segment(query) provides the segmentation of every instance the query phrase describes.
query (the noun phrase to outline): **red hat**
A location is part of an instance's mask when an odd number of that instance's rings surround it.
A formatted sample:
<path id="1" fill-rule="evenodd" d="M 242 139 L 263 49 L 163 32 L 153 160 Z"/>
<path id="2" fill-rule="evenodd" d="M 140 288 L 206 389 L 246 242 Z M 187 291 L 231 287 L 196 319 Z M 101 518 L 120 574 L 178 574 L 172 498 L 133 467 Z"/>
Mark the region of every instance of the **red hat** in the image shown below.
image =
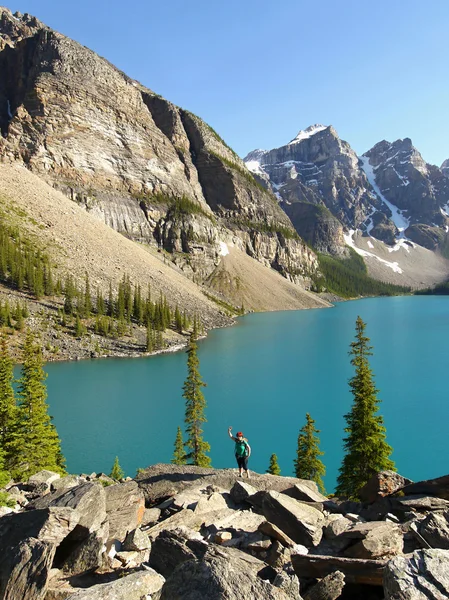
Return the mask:
<path id="1" fill-rule="evenodd" d="M 243 437 L 243 433 L 241 432 L 237 432 L 236 437 Z"/>

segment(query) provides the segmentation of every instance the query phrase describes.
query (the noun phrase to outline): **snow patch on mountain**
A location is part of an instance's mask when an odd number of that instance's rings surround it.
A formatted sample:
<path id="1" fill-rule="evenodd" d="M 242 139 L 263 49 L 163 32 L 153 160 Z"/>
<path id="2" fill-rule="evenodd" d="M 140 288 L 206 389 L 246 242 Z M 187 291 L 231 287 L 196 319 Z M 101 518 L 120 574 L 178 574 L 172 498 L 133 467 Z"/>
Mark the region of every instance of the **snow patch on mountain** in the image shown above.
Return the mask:
<path id="1" fill-rule="evenodd" d="M 372 257 L 376 259 L 390 268 L 395 272 L 400 274 L 404 273 L 397 262 L 391 262 L 381 258 L 376 255 L 376 254 L 369 252 L 357 247 L 354 242 L 353 237 L 356 232 L 356 230 L 351 229 L 348 234 L 345 234 L 344 237 L 346 244 L 352 248 L 360 255 L 363 257 Z"/>
<path id="2" fill-rule="evenodd" d="M 304 130 L 301 130 L 298 134 L 288 145 L 296 144 L 315 135 L 315 134 L 328 128 L 329 126 L 320 125 L 316 124 L 311 126 Z"/>

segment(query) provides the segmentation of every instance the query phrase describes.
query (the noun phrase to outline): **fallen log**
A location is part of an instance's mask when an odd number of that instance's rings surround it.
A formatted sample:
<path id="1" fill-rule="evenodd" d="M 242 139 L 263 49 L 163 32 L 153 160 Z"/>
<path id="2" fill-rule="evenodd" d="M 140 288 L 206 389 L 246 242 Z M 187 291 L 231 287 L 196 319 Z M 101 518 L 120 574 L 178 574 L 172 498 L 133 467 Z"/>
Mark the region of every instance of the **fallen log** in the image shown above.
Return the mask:
<path id="1" fill-rule="evenodd" d="M 383 574 L 384 568 L 388 560 L 359 559 L 345 558 L 332 556 L 292 554 L 291 558 L 293 567 L 298 578 L 313 578 L 322 579 L 327 575 L 336 571 L 341 571 L 345 576 L 346 583 L 353 583 L 383 586 Z"/>

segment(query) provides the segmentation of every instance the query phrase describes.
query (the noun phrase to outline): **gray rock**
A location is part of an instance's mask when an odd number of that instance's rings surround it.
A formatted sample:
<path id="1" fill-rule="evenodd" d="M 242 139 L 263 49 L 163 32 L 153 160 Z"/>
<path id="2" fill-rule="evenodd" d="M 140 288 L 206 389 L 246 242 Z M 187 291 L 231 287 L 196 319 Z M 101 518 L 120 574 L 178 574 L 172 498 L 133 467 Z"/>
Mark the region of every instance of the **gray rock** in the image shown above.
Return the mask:
<path id="1" fill-rule="evenodd" d="M 37 485 L 43 483 L 47 484 L 49 486 L 56 480 L 60 478 L 60 474 L 47 470 L 43 470 L 31 476 L 28 480 L 27 484 L 32 486 Z"/>
<path id="2" fill-rule="evenodd" d="M 105 488 L 106 498 L 106 511 L 109 522 L 109 539 L 117 539 L 123 542 L 128 533 L 138 527 L 141 523 L 145 509 L 144 496 L 142 491 L 134 480 L 129 482 L 113 485 Z"/>
<path id="3" fill-rule="evenodd" d="M 267 521 L 263 521 L 259 526 L 258 530 L 265 534 L 271 538 L 276 540 L 281 543 L 284 547 L 291 548 L 295 547 L 295 542 L 279 528 L 275 525 Z"/>
<path id="4" fill-rule="evenodd" d="M 64 573 L 68 575 L 80 575 L 95 570 L 103 565 L 103 559 L 104 541 L 108 536 L 108 525 L 106 522 L 101 529 L 91 533 L 82 541 L 75 543 L 66 540 L 64 551 L 69 554 L 63 563 L 61 567 Z"/>
<path id="5" fill-rule="evenodd" d="M 196 515 L 191 509 L 184 509 L 179 512 L 158 523 L 146 530 L 146 532 L 152 542 L 162 531 L 173 530 L 181 526 L 185 526 L 194 529 L 199 529 L 203 523 L 204 519 L 202 515 Z"/>
<path id="6" fill-rule="evenodd" d="M 431 548 L 439 548 L 449 550 L 449 512 L 444 512 L 442 515 L 437 513 L 428 515 L 425 519 L 420 522 L 418 526 L 418 532 L 427 542 Z"/>
<path id="7" fill-rule="evenodd" d="M 324 537 L 330 540 L 335 538 L 347 530 L 353 525 L 352 521 L 342 516 L 340 516 L 327 524 L 324 529 Z"/>
<path id="8" fill-rule="evenodd" d="M 51 507 L 46 509 L 23 512 L 6 515 L 0 519 L 0 553 L 8 552 L 8 548 L 17 547 L 23 539 L 30 537 L 38 539 L 39 541 L 51 543 L 57 546 L 72 532 L 77 525 L 80 519 L 80 514 L 72 508 L 66 507 Z"/>
<path id="9" fill-rule="evenodd" d="M 258 491 L 253 486 L 246 482 L 242 481 L 236 481 L 231 489 L 230 493 L 232 498 L 236 504 L 241 504 L 250 496 L 256 493 Z"/>
<path id="10" fill-rule="evenodd" d="M 384 591 L 386 600 L 441 600 L 449 598 L 449 551 L 437 549 L 416 550 L 411 557 L 403 557 L 397 556 L 388 562 L 384 571 Z"/>
<path id="11" fill-rule="evenodd" d="M 141 600 L 146 597 L 158 592 L 164 583 L 164 578 L 153 570 L 148 568 L 144 570 L 133 573 L 110 583 L 101 584 L 92 586 L 86 589 L 80 589 L 68 598 L 68 600 Z"/>
<path id="12" fill-rule="evenodd" d="M 281 589 L 293 600 L 302 600 L 300 593 L 300 587 L 299 580 L 297 576 L 293 574 L 288 574 L 283 571 L 278 573 L 273 581 L 273 585 Z"/>
<path id="13" fill-rule="evenodd" d="M 139 529 L 135 529 L 127 535 L 123 544 L 123 549 L 127 551 L 140 551 L 147 550 L 151 548 L 151 542 L 149 536 L 144 532 Z"/>
<path id="14" fill-rule="evenodd" d="M 268 492 L 263 499 L 262 506 L 263 513 L 267 520 L 278 526 L 283 531 L 296 543 L 303 544 L 308 547 L 318 545 L 322 536 L 322 526 L 324 523 L 324 515 L 316 509 L 282 494 L 275 492 Z"/>
<path id="15" fill-rule="evenodd" d="M 11 548 L 7 553 L 0 552 L 0 598 L 7 600 L 41 600 L 45 598 L 47 583 L 55 551 L 55 544 L 31 538 L 25 538 L 17 545 Z"/>
<path id="16" fill-rule="evenodd" d="M 378 522 L 364 523 L 355 525 L 340 534 L 338 539 L 351 540 L 359 540 L 347 548 L 344 553 L 345 557 L 365 559 L 376 559 L 391 556 L 402 553 L 404 544 L 402 531 L 398 525 L 383 521 Z"/>
<path id="17" fill-rule="evenodd" d="M 78 486 L 86 482 L 86 480 L 79 476 L 73 475 L 68 475 L 52 481 L 51 486 L 51 490 L 54 492 L 62 492 Z"/>
<path id="18" fill-rule="evenodd" d="M 300 501 L 309 502 L 324 503 L 328 501 L 328 498 L 319 492 L 318 489 L 313 489 L 311 485 L 307 485 L 302 482 L 296 484 L 291 488 L 285 491 L 284 493 Z M 316 483 L 315 486 L 317 488 Z"/>
<path id="19" fill-rule="evenodd" d="M 157 523 L 161 515 L 161 510 L 157 508 L 152 508 L 148 509 L 145 509 L 141 525 L 142 527 L 146 527 L 151 526 Z"/>
<path id="20" fill-rule="evenodd" d="M 403 477 L 394 471 L 387 470 L 381 472 L 375 473 L 360 491 L 359 496 L 362 502 L 372 503 L 384 497 L 394 493 L 398 490 L 411 483 L 411 480 Z"/>
<path id="21" fill-rule="evenodd" d="M 263 572 L 264 563 L 237 550 L 229 548 L 217 547 L 209 550 L 202 560 L 192 560 L 178 566 L 173 573 L 167 580 L 162 589 L 160 600 L 185 600 L 197 598 L 206 598 L 210 600 L 221 600 L 225 598 L 255 598 L 267 600 L 287 600 L 291 599 L 285 592 L 258 577 L 257 573 Z"/>
<path id="22" fill-rule="evenodd" d="M 401 490 L 405 496 L 415 495 L 430 496 L 435 496 L 449 501 L 449 475 L 437 478 L 418 482 L 407 485 Z"/>
<path id="23" fill-rule="evenodd" d="M 309 589 L 307 591 L 304 595 L 304 600 L 335 600 L 340 597 L 345 584 L 345 577 L 343 573 L 339 571 L 336 571 L 327 575 L 316 584 Z"/>
<path id="24" fill-rule="evenodd" d="M 207 544 L 203 542 L 193 541 L 197 543 L 190 542 L 173 531 L 162 531 L 152 544 L 149 560 L 149 565 L 166 578 L 170 576 L 179 564 L 192 560 L 203 557 L 207 549 Z"/>
<path id="25" fill-rule="evenodd" d="M 209 496 L 201 498 L 198 502 L 194 510 L 195 514 L 201 515 L 204 514 L 209 513 L 212 511 L 220 511 L 227 508 L 227 504 L 225 499 L 222 494 L 218 493 L 214 493 Z"/>

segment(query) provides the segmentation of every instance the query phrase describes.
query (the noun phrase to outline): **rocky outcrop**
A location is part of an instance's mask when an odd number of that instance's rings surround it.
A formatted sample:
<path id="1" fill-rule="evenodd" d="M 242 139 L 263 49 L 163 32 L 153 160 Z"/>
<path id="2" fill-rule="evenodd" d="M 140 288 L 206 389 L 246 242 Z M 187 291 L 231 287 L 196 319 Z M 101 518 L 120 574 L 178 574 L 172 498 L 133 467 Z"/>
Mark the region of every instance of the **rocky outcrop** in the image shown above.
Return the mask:
<path id="1" fill-rule="evenodd" d="M 446 159 L 442 164 L 440 168 L 440 169 L 442 172 L 446 177 L 449 176 L 449 159 Z"/>
<path id="2" fill-rule="evenodd" d="M 275 197 L 255 180 L 238 157 L 209 126 L 196 116 L 177 107 L 130 78 L 88 49 L 28 17 L 15 17 L 5 9 L 0 9 L 0 31 L 8 40 L 0 54 L 0 126 L 3 136 L 0 147 L 3 159 L 22 163 L 85 208 L 89 212 L 129 238 L 168 250 L 177 265 L 198 282 L 205 281 L 220 261 L 220 242 L 233 242 L 262 263 L 275 269 L 291 280 L 304 283 L 317 268 L 316 256 L 298 237 L 289 219 L 278 205 Z"/>
<path id="3" fill-rule="evenodd" d="M 386 600 L 413 600 L 442 599 L 449 598 L 449 550 L 420 550 L 413 553 L 412 557 L 396 557 L 386 565 L 384 577 L 384 588 Z"/>

